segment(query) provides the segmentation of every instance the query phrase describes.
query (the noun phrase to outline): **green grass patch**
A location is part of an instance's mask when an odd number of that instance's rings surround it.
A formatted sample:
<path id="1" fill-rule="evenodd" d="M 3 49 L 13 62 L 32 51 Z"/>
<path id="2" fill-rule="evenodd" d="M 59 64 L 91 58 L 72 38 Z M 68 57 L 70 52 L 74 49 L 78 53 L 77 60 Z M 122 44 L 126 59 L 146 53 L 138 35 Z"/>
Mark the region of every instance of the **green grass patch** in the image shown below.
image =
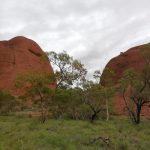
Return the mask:
<path id="1" fill-rule="evenodd" d="M 122 118 L 118 117 L 113 119 L 109 121 L 98 121 L 93 124 L 85 121 L 65 120 L 48 120 L 45 124 L 41 124 L 38 120 L 34 120 L 33 118 L 18 117 L 12 116 L 0 116 L 0 150 L 149 150 L 150 148 L 150 120 L 144 120 L 141 124 L 136 126 L 130 123 L 130 121 L 126 118 Z M 92 140 L 99 137 L 108 138 L 111 142 L 107 145 L 104 141 L 100 139 L 95 141 L 91 143 Z"/>

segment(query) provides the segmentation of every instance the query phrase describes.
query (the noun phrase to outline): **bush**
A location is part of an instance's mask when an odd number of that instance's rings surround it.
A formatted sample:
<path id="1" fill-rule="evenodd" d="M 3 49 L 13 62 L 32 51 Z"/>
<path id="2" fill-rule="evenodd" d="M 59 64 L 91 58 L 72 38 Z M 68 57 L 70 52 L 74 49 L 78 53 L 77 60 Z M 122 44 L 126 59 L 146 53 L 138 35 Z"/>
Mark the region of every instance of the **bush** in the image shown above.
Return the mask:
<path id="1" fill-rule="evenodd" d="M 10 95 L 11 94 L 1 91 L 0 92 L 0 113 L 3 114 L 7 114 L 15 110 L 15 108 L 17 104 L 17 102 L 14 96 Z"/>

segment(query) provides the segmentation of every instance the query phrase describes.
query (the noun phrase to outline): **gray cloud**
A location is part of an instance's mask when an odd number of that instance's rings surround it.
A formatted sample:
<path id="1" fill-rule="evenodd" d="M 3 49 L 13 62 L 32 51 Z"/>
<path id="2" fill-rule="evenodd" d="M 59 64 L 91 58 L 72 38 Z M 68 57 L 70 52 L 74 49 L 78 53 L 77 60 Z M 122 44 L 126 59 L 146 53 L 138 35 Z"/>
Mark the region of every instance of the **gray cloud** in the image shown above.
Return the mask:
<path id="1" fill-rule="evenodd" d="M 18 35 L 22 35 L 31 38 L 37 42 L 41 46 L 43 50 L 48 51 L 53 50 L 58 52 L 64 50 L 65 50 L 76 58 L 80 59 L 86 66 L 89 71 L 89 78 L 95 69 L 103 69 L 107 62 L 113 57 L 133 46 L 145 43 L 150 41 L 150 10 L 149 8 L 150 4 L 149 0 L 88 0 L 45 0 L 28 0 L 24 1 L 16 0 L 6 0 L 4 1 L 0 0 L 1 3 L 0 8 L 1 11 L 0 16 L 0 40 L 9 39 L 13 37 Z"/>

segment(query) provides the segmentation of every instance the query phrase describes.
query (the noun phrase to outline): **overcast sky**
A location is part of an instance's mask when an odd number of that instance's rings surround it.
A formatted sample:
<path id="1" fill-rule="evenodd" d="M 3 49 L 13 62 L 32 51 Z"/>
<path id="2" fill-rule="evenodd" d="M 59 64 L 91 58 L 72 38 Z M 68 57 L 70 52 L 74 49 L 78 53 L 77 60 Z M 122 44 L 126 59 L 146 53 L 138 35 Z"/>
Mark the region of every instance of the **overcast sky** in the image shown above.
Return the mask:
<path id="1" fill-rule="evenodd" d="M 0 0 L 0 40 L 7 40 L 15 36 L 21 35 L 32 39 L 38 43 L 44 51 L 50 51 L 52 50 L 58 52 L 65 50 L 86 65 L 90 77 L 94 70 L 100 69 L 102 71 L 108 61 L 113 57 L 133 46 L 141 44 L 150 42 L 150 0 L 23 0 Z"/>

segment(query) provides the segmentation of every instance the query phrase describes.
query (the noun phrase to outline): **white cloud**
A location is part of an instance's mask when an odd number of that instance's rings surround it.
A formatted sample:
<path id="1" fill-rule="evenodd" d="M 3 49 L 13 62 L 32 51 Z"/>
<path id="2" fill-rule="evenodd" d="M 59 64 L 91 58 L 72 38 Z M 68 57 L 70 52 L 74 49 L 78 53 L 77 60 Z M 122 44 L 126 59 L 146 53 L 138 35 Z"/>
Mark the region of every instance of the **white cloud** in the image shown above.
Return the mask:
<path id="1" fill-rule="evenodd" d="M 150 10 L 149 8 L 150 4 L 149 0 L 89 0 L 29 0 L 24 1 L 16 0 L 6 0 L 4 1 L 0 0 L 1 5 L 0 6 L 1 13 L 0 14 L 0 40 L 6 40 L 18 35 L 22 35 L 31 38 L 37 42 L 41 46 L 43 50 L 54 50 L 58 52 L 65 50 L 76 58 L 80 59 L 85 64 L 89 71 L 89 75 L 90 77 L 95 69 L 103 69 L 109 59 L 120 53 L 120 51 L 124 51 L 129 48 L 133 46 L 148 42 L 150 42 Z"/>

